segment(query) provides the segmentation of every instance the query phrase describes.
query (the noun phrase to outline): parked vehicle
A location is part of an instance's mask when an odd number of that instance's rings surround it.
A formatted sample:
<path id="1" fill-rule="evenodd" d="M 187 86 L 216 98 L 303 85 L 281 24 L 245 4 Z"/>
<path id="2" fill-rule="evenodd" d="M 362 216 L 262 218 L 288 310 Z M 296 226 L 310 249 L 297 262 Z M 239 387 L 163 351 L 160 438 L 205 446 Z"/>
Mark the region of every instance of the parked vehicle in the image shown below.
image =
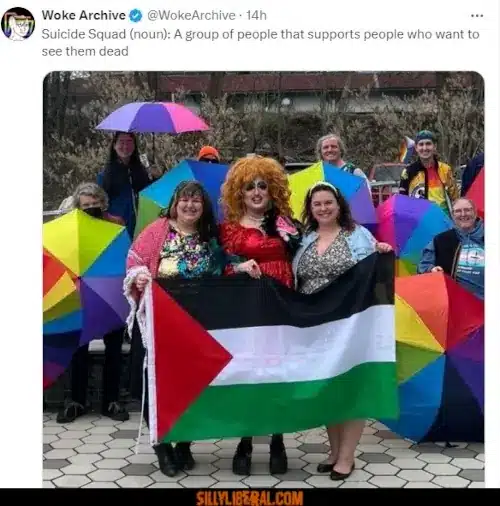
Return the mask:
<path id="1" fill-rule="evenodd" d="M 394 194 L 398 194 L 401 174 L 406 165 L 402 163 L 381 163 L 373 165 L 369 170 L 368 176 L 372 189 L 372 196 L 375 207 L 389 198 Z"/>

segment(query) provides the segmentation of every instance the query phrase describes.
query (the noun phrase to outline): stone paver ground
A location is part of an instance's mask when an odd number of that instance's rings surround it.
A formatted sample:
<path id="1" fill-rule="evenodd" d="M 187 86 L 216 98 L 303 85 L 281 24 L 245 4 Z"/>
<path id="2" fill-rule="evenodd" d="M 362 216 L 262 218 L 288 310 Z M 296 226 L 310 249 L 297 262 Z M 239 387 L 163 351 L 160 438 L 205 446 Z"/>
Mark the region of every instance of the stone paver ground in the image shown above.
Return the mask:
<path id="1" fill-rule="evenodd" d="M 265 487 L 288 488 L 300 487 L 399 488 L 484 488 L 484 444 L 455 443 L 456 447 L 448 448 L 440 444 L 415 445 L 394 435 L 378 422 L 368 421 L 356 453 L 356 469 L 346 481 L 336 482 L 316 472 L 317 464 L 325 460 L 328 449 L 327 436 L 323 428 L 285 435 L 289 466 L 288 473 L 278 476 L 270 476 L 268 470 L 269 452 L 268 437 L 255 437 L 252 464 L 252 475 L 247 477 L 234 475 L 231 470 L 232 457 L 238 441 L 234 439 L 194 442 L 192 448 L 197 465 L 194 469 L 171 478 L 164 476 L 158 469 L 155 456 L 147 441 L 147 428 L 143 430 L 139 452 L 135 453 L 138 430 L 139 413 L 132 413 L 128 422 L 115 422 L 105 417 L 89 414 L 68 425 L 57 424 L 54 413 L 45 413 L 43 419 L 43 473 L 44 487 L 111 488 L 169 488 L 192 487 L 229 488 Z"/>

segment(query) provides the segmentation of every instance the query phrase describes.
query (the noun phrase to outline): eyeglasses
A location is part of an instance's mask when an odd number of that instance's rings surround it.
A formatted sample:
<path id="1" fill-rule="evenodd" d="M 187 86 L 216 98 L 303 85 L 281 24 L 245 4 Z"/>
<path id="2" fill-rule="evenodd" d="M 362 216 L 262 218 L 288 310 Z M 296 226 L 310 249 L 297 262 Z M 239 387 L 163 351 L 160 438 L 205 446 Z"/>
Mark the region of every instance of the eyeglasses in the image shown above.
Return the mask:
<path id="1" fill-rule="evenodd" d="M 260 181 L 254 181 L 250 183 L 248 183 L 245 187 L 245 191 L 251 191 L 255 189 L 259 189 L 263 191 L 267 190 L 268 186 L 266 182 L 264 181 L 258 180 Z"/>
<path id="2" fill-rule="evenodd" d="M 212 158 L 200 158 L 199 161 L 207 163 L 218 163 L 220 162 L 216 159 Z"/>
<path id="3" fill-rule="evenodd" d="M 474 210 L 473 208 L 466 208 L 464 209 L 455 209 L 452 211 L 454 215 L 455 214 L 471 214 L 475 211 Z"/>

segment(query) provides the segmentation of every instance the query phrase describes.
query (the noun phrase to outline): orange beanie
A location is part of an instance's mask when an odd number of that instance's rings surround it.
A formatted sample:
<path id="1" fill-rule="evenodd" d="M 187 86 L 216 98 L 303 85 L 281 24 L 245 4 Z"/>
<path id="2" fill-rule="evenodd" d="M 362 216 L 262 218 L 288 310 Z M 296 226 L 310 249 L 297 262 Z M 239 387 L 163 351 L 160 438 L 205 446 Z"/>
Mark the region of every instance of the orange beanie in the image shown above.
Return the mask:
<path id="1" fill-rule="evenodd" d="M 210 156 L 214 157 L 218 160 L 220 160 L 220 156 L 219 153 L 214 147 L 210 146 L 203 146 L 200 151 L 198 155 L 198 160 L 205 157 Z"/>

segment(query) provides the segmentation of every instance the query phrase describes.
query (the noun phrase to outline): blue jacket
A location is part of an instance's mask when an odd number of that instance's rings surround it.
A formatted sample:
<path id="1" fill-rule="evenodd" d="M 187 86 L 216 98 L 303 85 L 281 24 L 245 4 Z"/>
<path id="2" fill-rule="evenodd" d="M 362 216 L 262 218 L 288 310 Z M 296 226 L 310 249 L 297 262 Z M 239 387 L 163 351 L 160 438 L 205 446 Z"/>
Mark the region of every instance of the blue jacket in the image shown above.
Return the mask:
<path id="1" fill-rule="evenodd" d="M 460 251 L 465 247 L 470 248 L 476 246 L 484 250 L 484 222 L 478 218 L 476 225 L 470 233 L 466 233 L 458 227 L 454 227 L 448 231 L 439 234 L 425 247 L 420 261 L 417 267 L 417 273 L 420 274 L 430 272 L 432 268 L 438 265 L 450 276 L 478 297 L 482 299 L 484 296 L 484 277 L 481 282 L 481 279 L 484 274 L 484 265 L 479 267 L 483 270 L 483 275 L 478 276 L 474 279 L 470 278 L 457 276 L 457 266 L 459 265 Z"/>
<path id="2" fill-rule="evenodd" d="M 347 235 L 346 239 L 354 261 L 358 262 L 376 251 L 375 246 L 377 242 L 373 235 L 364 227 L 360 225 L 356 225 L 355 230 L 351 233 Z M 292 264 L 295 282 L 295 289 L 298 286 L 297 273 L 299 263 L 302 256 L 310 244 L 314 242 L 318 237 L 318 233 L 314 231 L 307 234 L 302 238 L 301 245 L 295 255 Z"/>
<path id="3" fill-rule="evenodd" d="M 108 212 L 113 215 L 119 216 L 124 220 L 126 227 L 131 239 L 134 237 L 136 222 L 136 218 L 137 214 L 136 209 L 136 204 L 133 191 L 131 186 L 126 186 L 124 190 L 120 194 L 109 199 Z M 97 175 L 97 184 L 102 187 L 103 185 L 104 170 Z"/>

